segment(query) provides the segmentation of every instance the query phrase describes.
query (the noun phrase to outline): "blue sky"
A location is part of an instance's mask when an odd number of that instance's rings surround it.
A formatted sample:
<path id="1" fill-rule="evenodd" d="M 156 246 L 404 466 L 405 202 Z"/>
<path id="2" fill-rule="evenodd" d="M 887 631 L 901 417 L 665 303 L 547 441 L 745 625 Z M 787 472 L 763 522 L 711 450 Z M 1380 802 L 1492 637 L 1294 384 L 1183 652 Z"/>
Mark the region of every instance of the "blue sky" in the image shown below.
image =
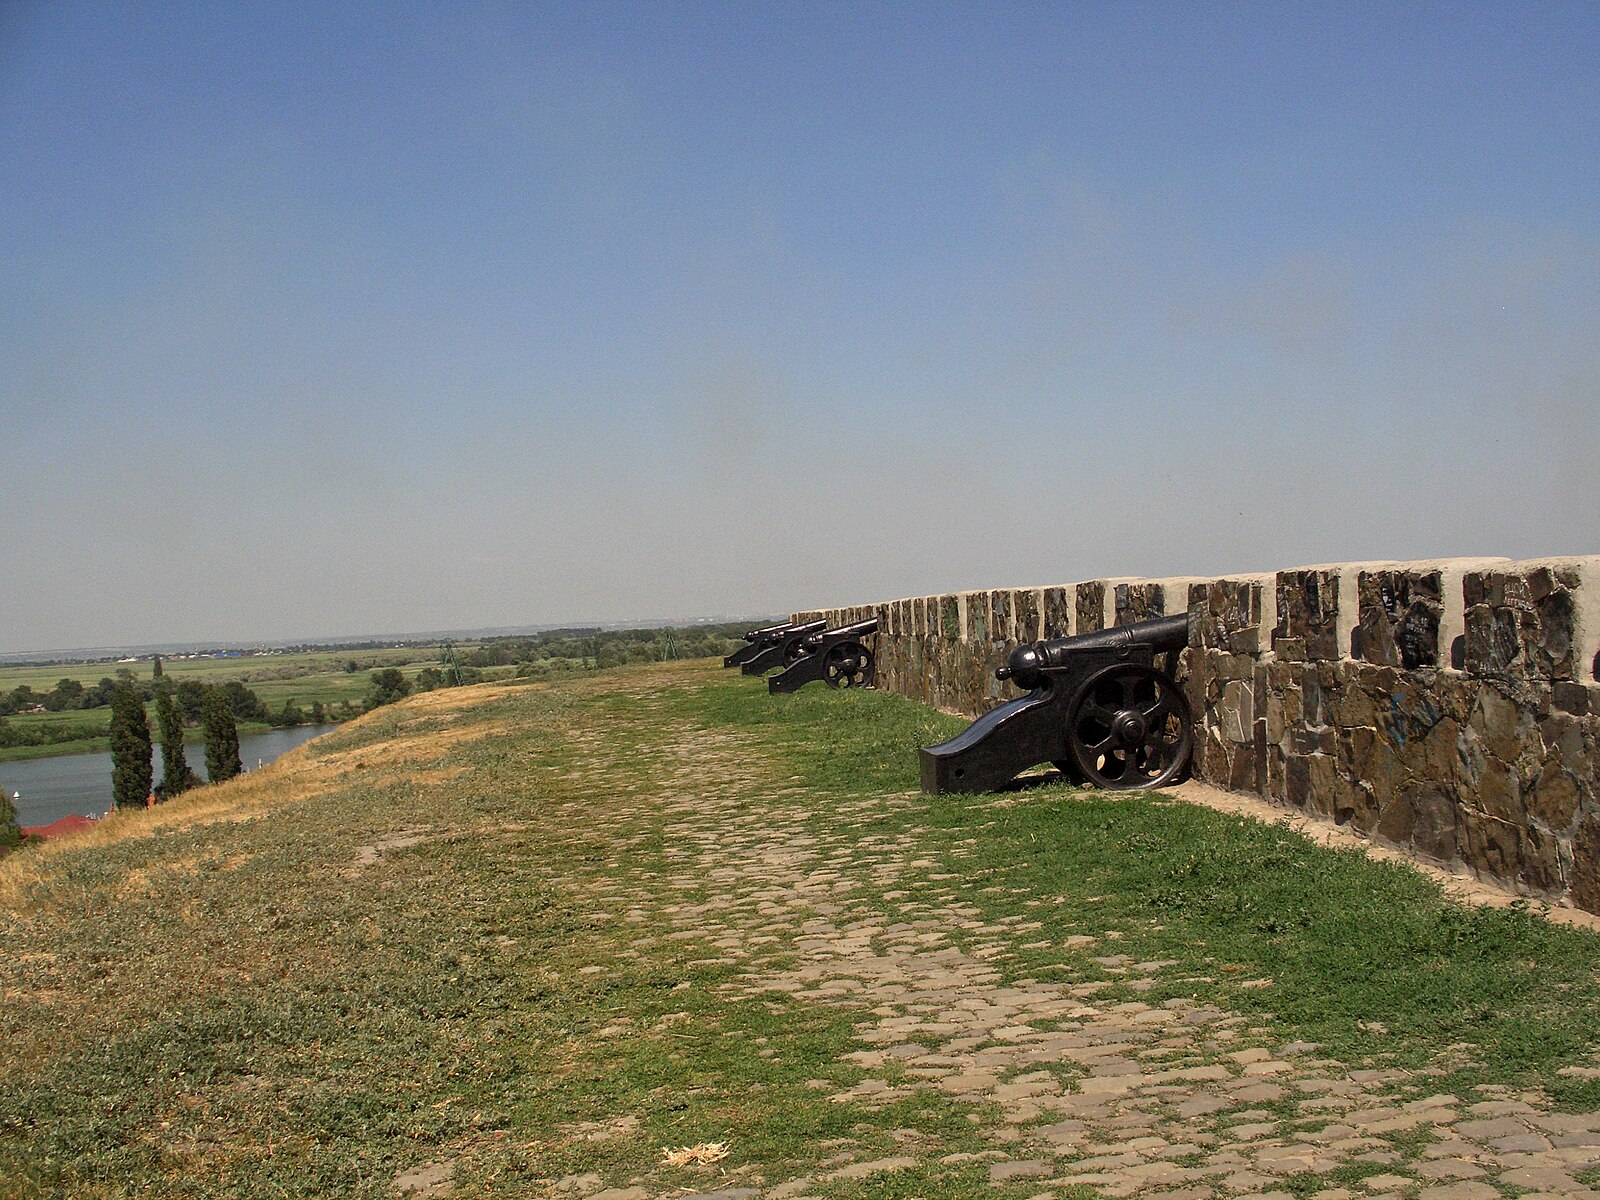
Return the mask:
<path id="1" fill-rule="evenodd" d="M 9 2 L 0 18 L 0 649 L 775 611 L 952 589 L 1126 575 L 1208 574 L 1355 558 L 1595 553 L 1600 519 L 1600 10 L 1589 4 L 1380 5 L 118 5 Z"/>

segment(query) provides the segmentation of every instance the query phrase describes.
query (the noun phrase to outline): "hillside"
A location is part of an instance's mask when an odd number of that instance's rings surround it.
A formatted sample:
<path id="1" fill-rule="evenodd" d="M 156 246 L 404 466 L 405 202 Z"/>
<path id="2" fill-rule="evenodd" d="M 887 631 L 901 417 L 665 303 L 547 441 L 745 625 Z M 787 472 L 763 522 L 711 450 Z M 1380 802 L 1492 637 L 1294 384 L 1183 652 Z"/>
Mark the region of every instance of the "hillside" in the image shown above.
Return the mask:
<path id="1" fill-rule="evenodd" d="M 1110 1196 L 1363 1195 L 1471 1200 L 1522 1194 L 1592 1196 L 1600 1177 L 1600 936 L 1547 923 L 1532 911 L 1460 908 L 1415 870 L 1313 845 L 1285 829 L 1152 796 L 1112 797 L 1055 784 L 993 796 L 921 796 L 913 750 L 962 724 L 897 696 L 812 690 L 787 698 L 702 660 L 439 691 L 375 711 L 260 771 L 0 862 L 0 1196 L 511 1196 L 638 1200 L 659 1196 L 1028 1197 L 1091 1189 Z"/>

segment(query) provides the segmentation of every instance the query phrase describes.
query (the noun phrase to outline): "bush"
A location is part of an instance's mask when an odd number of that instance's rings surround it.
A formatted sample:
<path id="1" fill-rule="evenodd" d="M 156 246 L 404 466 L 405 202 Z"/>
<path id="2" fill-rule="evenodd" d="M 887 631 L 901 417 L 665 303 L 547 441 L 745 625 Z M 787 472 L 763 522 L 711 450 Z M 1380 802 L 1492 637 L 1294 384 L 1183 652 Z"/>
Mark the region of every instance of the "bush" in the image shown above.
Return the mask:
<path id="1" fill-rule="evenodd" d="M 221 685 L 219 689 L 226 700 L 236 721 L 269 721 L 268 709 L 259 696 L 241 682 L 230 681 Z"/>
<path id="2" fill-rule="evenodd" d="M 412 687 L 398 668 L 387 668 L 372 672 L 370 679 L 371 683 L 366 702 L 369 709 L 392 703 L 409 695 Z"/>

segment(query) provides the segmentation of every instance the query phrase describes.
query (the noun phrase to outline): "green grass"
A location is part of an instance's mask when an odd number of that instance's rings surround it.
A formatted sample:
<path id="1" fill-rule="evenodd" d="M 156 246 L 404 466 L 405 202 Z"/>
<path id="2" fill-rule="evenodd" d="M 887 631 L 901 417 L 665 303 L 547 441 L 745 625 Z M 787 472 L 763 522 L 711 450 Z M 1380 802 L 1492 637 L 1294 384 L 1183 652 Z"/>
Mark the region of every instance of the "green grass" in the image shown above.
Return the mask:
<path id="1" fill-rule="evenodd" d="M 1315 1041 L 1349 1063 L 1405 1064 L 1429 1092 L 1499 1082 L 1542 1088 L 1573 1108 L 1593 1099 L 1555 1072 L 1594 1053 L 1600 1032 L 1600 938 L 1548 925 L 1532 913 L 1461 909 L 1415 872 L 1312 846 L 1287 831 L 1145 796 L 1115 797 L 1050 786 L 1000 797 L 921 797 L 914 750 L 963 724 L 891 695 L 824 692 L 771 698 L 757 680 L 679 664 L 508 689 L 462 713 L 400 704 L 335 732 L 281 766 L 235 782 L 240 820 L 175 823 L 147 836 L 11 857 L 0 869 L 0 1196 L 389 1196 L 395 1174 L 425 1161 L 452 1160 L 460 1195 L 546 1196 L 563 1176 L 596 1173 L 611 1187 L 642 1179 L 652 1195 L 816 1177 L 839 1152 L 869 1160 L 916 1145 L 917 1168 L 807 1189 L 837 1199 L 1032 1195 L 1037 1186 L 989 1187 L 983 1166 L 940 1159 L 987 1148 L 995 1113 L 924 1091 L 881 1109 L 827 1099 L 865 1076 L 846 1060 L 871 1002 L 823 1004 L 739 986 L 748 966 L 673 928 L 669 908 L 715 897 L 711 883 L 680 887 L 686 845 L 662 798 L 716 783 L 755 811 L 798 814 L 820 830 L 850 804 L 862 837 L 910 834 L 929 867 L 899 883 L 913 903 L 934 875 L 960 872 L 963 897 L 989 918 L 1045 920 L 1051 946 L 1025 951 L 1021 934 L 991 961 L 1013 980 L 1059 970 L 1121 988 L 1124 981 L 1059 943 L 1074 931 L 1116 939 L 1118 952 L 1181 962 L 1139 997 L 1150 1004 L 1186 988 L 1246 1015 L 1272 1039 Z M 660 1147 L 723 1140 L 733 1147 L 727 1170 L 661 1167 Z M 427 835 L 356 870 L 359 849 L 406 830 Z M 413 757 L 399 766 L 383 751 L 404 739 Z M 458 741 L 455 731 L 493 725 L 494 736 Z"/>

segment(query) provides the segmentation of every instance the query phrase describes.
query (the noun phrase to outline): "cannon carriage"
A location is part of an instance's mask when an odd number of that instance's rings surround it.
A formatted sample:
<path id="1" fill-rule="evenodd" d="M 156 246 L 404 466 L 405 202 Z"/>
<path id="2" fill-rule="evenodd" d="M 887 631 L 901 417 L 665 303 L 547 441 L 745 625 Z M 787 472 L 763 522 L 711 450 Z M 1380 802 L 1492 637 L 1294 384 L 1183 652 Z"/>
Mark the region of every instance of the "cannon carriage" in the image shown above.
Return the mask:
<path id="1" fill-rule="evenodd" d="M 1178 780 L 1187 768 L 1193 745 L 1191 712 L 1170 668 L 1188 639 L 1188 617 L 1177 615 L 1017 647 L 995 675 L 1030 691 L 982 715 L 957 737 L 920 751 L 922 788 L 926 793 L 993 791 L 1033 765 L 1049 762 L 1071 780 L 1116 790 L 1159 787 Z M 1165 655 L 1167 671 L 1156 667 L 1156 655 Z"/>
<path id="2" fill-rule="evenodd" d="M 808 622 L 793 624 L 766 638 L 758 651 L 740 664 L 741 673 L 748 675 L 762 675 L 775 668 L 789 666 L 805 654 L 804 643 L 807 638 L 825 629 L 827 621 L 818 619 Z"/>
<path id="3" fill-rule="evenodd" d="M 798 658 L 782 673 L 768 680 L 770 694 L 790 693 L 818 679 L 833 689 L 871 687 L 875 680 L 875 656 L 863 639 L 877 632 L 879 622 L 876 616 L 861 621 L 812 633 L 801 642 L 803 656 Z"/>

